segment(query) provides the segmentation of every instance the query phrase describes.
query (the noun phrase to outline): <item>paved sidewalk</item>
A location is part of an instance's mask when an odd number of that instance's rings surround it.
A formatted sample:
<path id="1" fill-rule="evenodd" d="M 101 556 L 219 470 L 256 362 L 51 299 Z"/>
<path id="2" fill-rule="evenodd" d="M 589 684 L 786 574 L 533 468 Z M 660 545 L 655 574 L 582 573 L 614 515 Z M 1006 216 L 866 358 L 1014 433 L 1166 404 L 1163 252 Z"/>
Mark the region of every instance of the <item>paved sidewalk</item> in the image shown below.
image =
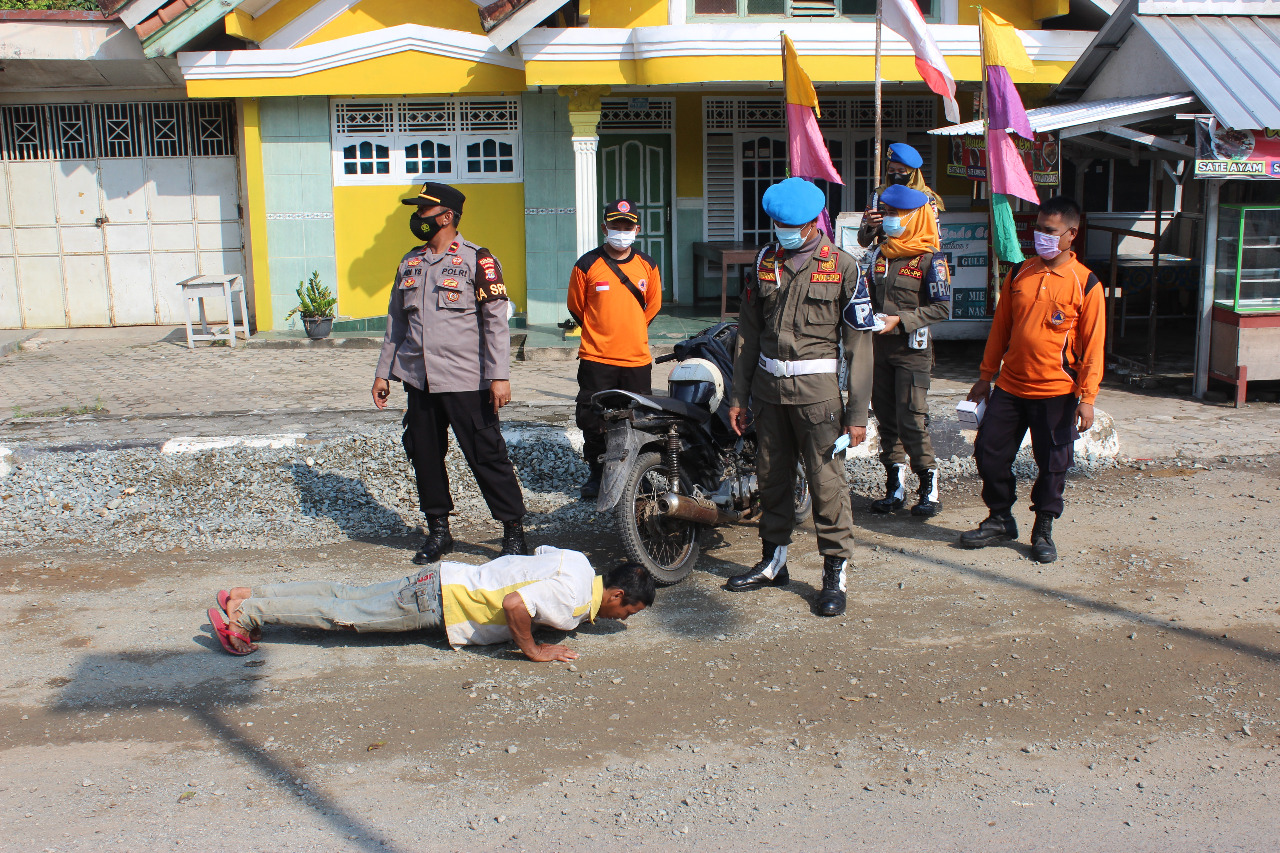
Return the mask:
<path id="1" fill-rule="evenodd" d="M 404 397 L 395 391 L 388 412 L 374 410 L 369 395 L 376 352 L 368 349 L 235 347 L 186 347 L 184 331 L 178 327 L 138 327 L 114 329 L 51 330 L 38 333 L 0 361 L 0 441 L 82 442 L 138 440 L 183 435 L 218 435 L 346 431 L 399 418 Z M 1099 397 L 1099 407 L 1114 417 L 1122 456 L 1135 459 L 1241 457 L 1280 453 L 1280 404 L 1254 403 L 1240 409 L 1109 383 Z M 512 362 L 513 405 L 504 413 L 505 419 L 571 423 L 577 362 L 570 360 Z M 977 374 L 966 351 L 942 343 L 932 396 L 935 412 L 953 408 Z M 664 387 L 669 367 L 655 368 L 655 387 Z"/>

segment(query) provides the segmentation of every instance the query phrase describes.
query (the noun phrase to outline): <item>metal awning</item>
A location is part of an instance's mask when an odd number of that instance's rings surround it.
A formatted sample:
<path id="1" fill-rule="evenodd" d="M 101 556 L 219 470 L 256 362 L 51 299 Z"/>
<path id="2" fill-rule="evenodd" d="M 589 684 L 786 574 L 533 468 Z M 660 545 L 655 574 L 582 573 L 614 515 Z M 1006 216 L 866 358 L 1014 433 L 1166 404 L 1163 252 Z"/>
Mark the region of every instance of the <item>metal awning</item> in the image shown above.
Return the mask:
<path id="1" fill-rule="evenodd" d="M 1134 20 L 1181 73 L 1187 84 L 1225 126 L 1240 129 L 1280 128 L 1280 18 L 1251 16 L 1137 15 Z"/>
<path id="2" fill-rule="evenodd" d="M 1195 95 L 1189 93 L 1122 98 L 1054 105 L 1033 109 L 1027 112 L 1032 130 L 1038 132 L 1089 127 L 1080 133 L 1085 133 L 1111 126 L 1122 126 L 1148 119 L 1171 115 L 1196 101 Z M 950 136 L 959 135 L 982 135 L 983 129 L 981 120 L 929 130 L 929 134 Z"/>

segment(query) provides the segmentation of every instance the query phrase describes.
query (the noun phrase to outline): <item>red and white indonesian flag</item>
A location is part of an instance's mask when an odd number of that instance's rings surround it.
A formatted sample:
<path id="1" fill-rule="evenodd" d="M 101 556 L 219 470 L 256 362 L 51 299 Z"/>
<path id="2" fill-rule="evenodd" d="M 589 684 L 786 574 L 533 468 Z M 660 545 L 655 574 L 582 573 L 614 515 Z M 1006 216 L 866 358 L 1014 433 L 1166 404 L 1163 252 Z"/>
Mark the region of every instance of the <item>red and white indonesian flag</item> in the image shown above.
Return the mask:
<path id="1" fill-rule="evenodd" d="M 933 37 L 929 34 L 927 26 L 914 0 L 883 0 L 882 13 L 882 23 L 907 41 L 914 50 L 917 71 L 931 90 L 943 98 L 945 115 L 950 122 L 958 124 L 960 120 L 958 105 L 955 98 L 956 86 L 947 64 Z"/>

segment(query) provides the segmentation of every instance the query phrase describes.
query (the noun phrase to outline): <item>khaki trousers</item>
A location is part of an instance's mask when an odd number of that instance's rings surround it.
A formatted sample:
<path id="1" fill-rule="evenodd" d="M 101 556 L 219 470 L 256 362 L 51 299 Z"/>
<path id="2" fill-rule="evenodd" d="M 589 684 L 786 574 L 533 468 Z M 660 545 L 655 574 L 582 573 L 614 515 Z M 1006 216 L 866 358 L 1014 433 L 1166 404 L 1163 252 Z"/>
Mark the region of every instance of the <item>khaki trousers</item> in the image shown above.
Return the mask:
<path id="1" fill-rule="evenodd" d="M 803 465 L 813 500 L 813 519 L 821 555 L 849 560 L 853 555 L 853 525 L 843 454 L 832 460 L 830 452 L 842 431 L 842 402 L 838 399 L 806 405 L 789 405 L 753 402 L 758 446 L 757 465 L 762 504 L 761 539 L 777 545 L 790 544 L 795 522 L 795 467 L 798 459 Z"/>

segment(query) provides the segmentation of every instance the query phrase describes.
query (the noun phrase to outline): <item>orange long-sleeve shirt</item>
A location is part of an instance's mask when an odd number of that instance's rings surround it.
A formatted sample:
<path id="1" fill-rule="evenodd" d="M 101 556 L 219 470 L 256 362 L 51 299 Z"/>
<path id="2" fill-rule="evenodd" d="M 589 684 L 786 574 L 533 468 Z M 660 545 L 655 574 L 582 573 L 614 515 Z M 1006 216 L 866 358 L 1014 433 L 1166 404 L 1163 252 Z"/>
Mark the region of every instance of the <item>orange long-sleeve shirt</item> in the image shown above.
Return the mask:
<path id="1" fill-rule="evenodd" d="M 652 363 L 647 328 L 661 307 L 662 289 L 659 270 L 654 258 L 634 249 L 628 258 L 614 261 L 645 298 L 644 308 L 627 287 L 618 279 L 604 259 L 605 248 L 601 247 L 584 254 L 575 265 L 571 274 L 567 300 L 568 310 L 582 328 L 579 358 L 622 367 L 639 367 Z"/>
<path id="2" fill-rule="evenodd" d="M 1103 293 L 1097 277 L 1072 254 L 1069 260 L 1052 270 L 1038 257 L 1026 261 L 1005 277 L 980 369 L 981 378 L 988 381 L 999 372 L 995 385 L 1016 396 L 1035 399 L 1074 394 L 1085 404 L 1095 402 L 1104 368 L 1105 315 Z"/>

